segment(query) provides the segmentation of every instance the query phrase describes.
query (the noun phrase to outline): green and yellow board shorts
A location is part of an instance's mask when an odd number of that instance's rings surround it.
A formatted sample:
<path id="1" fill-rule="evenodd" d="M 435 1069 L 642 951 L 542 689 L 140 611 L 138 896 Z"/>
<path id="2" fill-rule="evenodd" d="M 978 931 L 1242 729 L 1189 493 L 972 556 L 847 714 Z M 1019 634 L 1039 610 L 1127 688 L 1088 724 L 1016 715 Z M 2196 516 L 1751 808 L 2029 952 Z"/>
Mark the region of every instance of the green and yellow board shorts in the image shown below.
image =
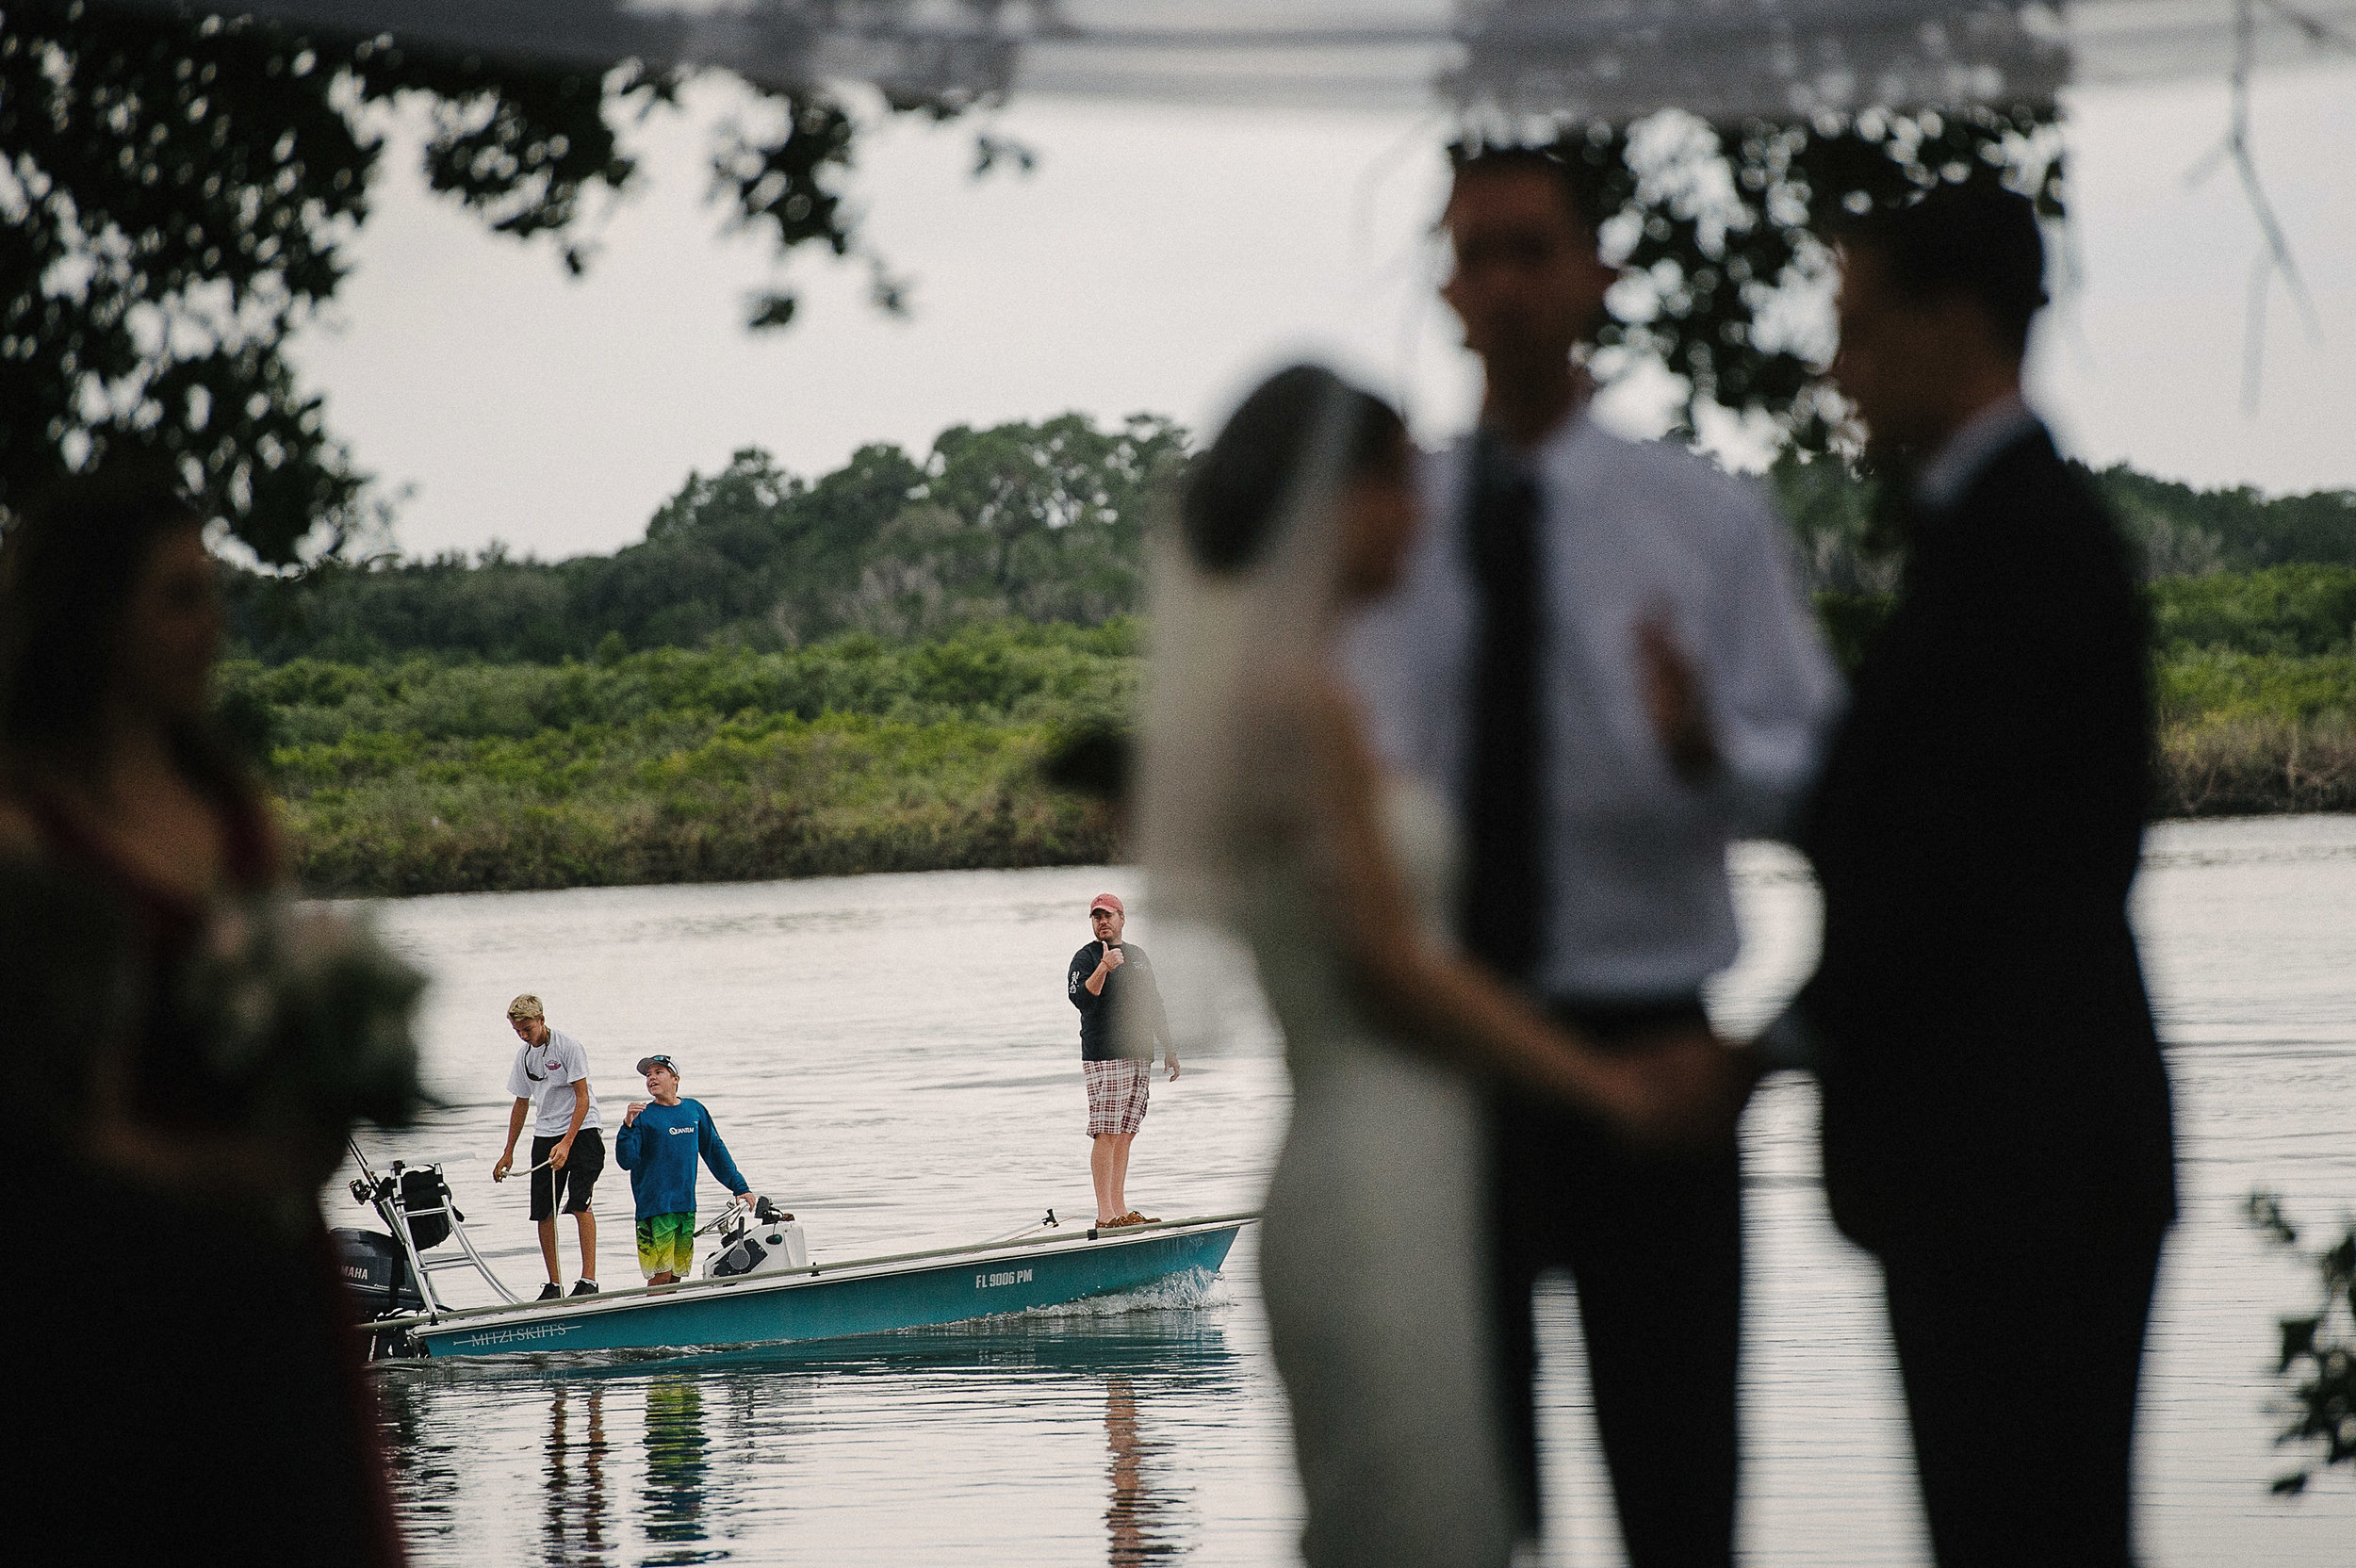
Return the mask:
<path id="1" fill-rule="evenodd" d="M 638 1257 L 642 1271 L 647 1278 L 667 1271 L 683 1280 L 691 1277 L 694 1262 L 695 1219 L 693 1212 L 637 1218 L 635 1233 Z"/>

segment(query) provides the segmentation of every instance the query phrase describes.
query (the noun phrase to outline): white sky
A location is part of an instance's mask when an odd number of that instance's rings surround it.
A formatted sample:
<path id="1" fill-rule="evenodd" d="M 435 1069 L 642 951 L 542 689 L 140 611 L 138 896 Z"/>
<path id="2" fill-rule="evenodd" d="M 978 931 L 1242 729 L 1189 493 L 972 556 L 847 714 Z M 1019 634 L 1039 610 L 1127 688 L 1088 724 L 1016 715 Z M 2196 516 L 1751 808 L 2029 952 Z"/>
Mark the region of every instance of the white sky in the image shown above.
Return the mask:
<path id="1" fill-rule="evenodd" d="M 1042 155 L 1035 174 L 969 180 L 973 123 L 894 125 L 864 143 L 855 182 L 872 242 L 915 284 L 911 319 L 889 319 L 866 305 L 864 271 L 805 256 L 789 270 L 804 300 L 793 327 L 757 336 L 742 329 L 745 297 L 775 276 L 764 238 L 721 236 L 722 211 L 707 202 L 710 126 L 740 101 L 715 87 L 636 132 L 642 179 L 601 225 L 602 250 L 585 281 L 568 281 L 548 247 L 515 245 L 423 191 L 410 142 L 395 145 L 334 315 L 307 330 L 297 355 L 358 458 L 400 501 L 395 538 L 413 556 L 492 541 L 550 559 L 628 544 L 691 468 L 717 469 L 739 446 L 761 445 L 810 476 L 878 438 L 921 450 L 942 427 L 1083 411 L 1108 419 L 1138 409 L 1171 414 L 1204 433 L 1255 373 L 1300 354 L 1321 357 L 1405 400 L 1424 437 L 1443 436 L 1467 418 L 1476 383 L 1431 289 L 1434 258 L 1424 237 L 1438 190 L 1442 124 L 1404 117 L 1028 103 L 995 116 L 995 128 Z M 2246 299 L 2260 237 L 2228 168 L 2190 189 L 2184 177 L 2226 127 L 2221 86 L 2087 91 L 2071 102 L 2074 236 L 2085 278 L 2032 348 L 2033 392 L 2077 453 L 2207 485 L 2248 483 L 2276 493 L 2356 484 L 2356 72 L 2340 68 L 2264 76 L 2255 92 L 2255 154 L 2321 318 L 2315 342 L 2278 283 L 2265 332 L 2263 400 L 2254 418 L 2240 411 Z M 1632 428 L 1647 422 L 1642 398 L 1625 399 L 1617 416 Z"/>

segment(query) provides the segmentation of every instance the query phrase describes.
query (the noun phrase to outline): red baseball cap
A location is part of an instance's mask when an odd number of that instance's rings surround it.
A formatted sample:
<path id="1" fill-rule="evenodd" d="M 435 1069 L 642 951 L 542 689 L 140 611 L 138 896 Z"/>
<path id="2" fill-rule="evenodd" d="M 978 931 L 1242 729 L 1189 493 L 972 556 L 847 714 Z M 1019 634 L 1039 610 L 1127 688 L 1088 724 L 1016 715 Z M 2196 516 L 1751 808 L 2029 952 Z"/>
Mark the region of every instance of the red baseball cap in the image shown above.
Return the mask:
<path id="1" fill-rule="evenodd" d="M 1088 908 L 1091 914 L 1100 909 L 1108 909 L 1125 917 L 1125 909 L 1121 900 L 1114 894 L 1108 892 L 1100 894 L 1094 899 Z"/>

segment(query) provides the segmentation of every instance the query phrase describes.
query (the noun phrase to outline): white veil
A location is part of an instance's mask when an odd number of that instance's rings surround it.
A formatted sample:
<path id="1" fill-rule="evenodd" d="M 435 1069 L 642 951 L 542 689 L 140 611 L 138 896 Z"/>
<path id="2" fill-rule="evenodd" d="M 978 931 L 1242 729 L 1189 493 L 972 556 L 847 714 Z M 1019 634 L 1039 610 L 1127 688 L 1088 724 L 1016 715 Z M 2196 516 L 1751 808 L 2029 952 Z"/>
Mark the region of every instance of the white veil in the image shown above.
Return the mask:
<path id="1" fill-rule="evenodd" d="M 1284 692 L 1317 677 L 1335 628 L 1341 542 L 1339 499 L 1360 409 L 1359 394 L 1338 377 L 1318 368 L 1312 411 L 1277 472 L 1279 493 L 1259 550 L 1235 572 L 1210 571 L 1195 560 L 1171 508 L 1151 544 L 1149 661 L 1133 818 L 1158 947 L 1170 954 L 1156 964 L 1170 986 L 1173 1030 L 1193 1045 L 1235 1025 L 1235 963 L 1248 885 L 1308 784 L 1271 740 L 1281 736 Z"/>

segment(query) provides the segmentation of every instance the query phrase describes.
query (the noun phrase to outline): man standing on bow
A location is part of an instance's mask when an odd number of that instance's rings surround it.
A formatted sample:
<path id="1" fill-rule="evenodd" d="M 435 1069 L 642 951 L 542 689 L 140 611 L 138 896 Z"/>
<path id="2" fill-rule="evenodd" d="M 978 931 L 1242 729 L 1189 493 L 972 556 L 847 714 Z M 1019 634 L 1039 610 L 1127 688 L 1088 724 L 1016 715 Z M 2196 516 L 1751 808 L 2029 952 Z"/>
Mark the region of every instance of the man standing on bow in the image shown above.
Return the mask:
<path id="1" fill-rule="evenodd" d="M 1824 891 L 1824 932 L 1818 972 L 1760 1045 L 1772 1059 L 1813 1067 L 1822 1086 L 1824 1181 L 1836 1223 L 1880 1262 L 1934 1552 L 1942 1568 L 2124 1568 L 2131 1560 L 2131 1448 L 2140 1359 L 2163 1236 L 2175 1212 L 2170 1094 L 2126 907 L 2148 808 L 2151 739 L 2144 614 L 2117 527 L 2021 400 L 2021 368 L 2033 317 L 2044 302 L 2042 237 L 2029 199 L 2006 191 L 1943 188 L 1909 206 L 1868 215 L 1841 233 L 1840 345 L 1833 376 L 1870 432 L 1870 448 L 1906 512 L 1909 558 L 1900 602 L 1869 650 L 1800 837 Z"/>
<path id="2" fill-rule="evenodd" d="M 1443 291 L 1485 374 L 1480 429 L 1427 468 L 1428 530 L 1399 589 L 1351 630 L 1349 672 L 1385 764 L 1433 782 L 1454 801 L 1465 857 L 1457 932 L 1467 952 L 1518 983 L 1602 1048 L 1634 1052 L 1709 1029 L 1700 987 L 1736 957 L 1738 939 L 1726 860 L 1731 838 L 1776 831 L 1801 799 L 1839 698 L 1838 679 L 1791 578 L 1782 530 L 1751 488 L 1684 449 L 1610 435 L 1588 414 L 1589 382 L 1573 354 L 1602 319 L 1613 270 L 1598 257 L 1595 220 L 1570 169 L 1543 149 L 1460 149 L 1444 221 L 1454 267 Z M 1494 1346 L 1528 1532 L 1539 1529 L 1531 1288 L 1542 1271 L 1566 1267 L 1576 1282 L 1598 1427 L 1631 1568 L 1726 1568 L 1732 1561 L 1742 1227 L 1738 1151 L 1730 1126 L 1679 1152 L 1634 1152 L 1593 1117 L 1491 1092 Z"/>
<path id="3" fill-rule="evenodd" d="M 1180 1066 L 1151 964 L 1143 949 L 1122 939 L 1126 911 L 1118 896 L 1106 892 L 1094 898 L 1088 913 L 1094 939 L 1076 952 L 1068 970 L 1067 993 L 1081 1016 L 1081 1047 L 1089 1112 L 1088 1131 L 1092 1140 L 1091 1162 L 1099 1229 L 1154 1222 L 1127 1205 L 1124 1189 L 1131 1147 L 1148 1108 L 1151 1068 L 1156 1045 L 1162 1047 L 1171 1082 L 1180 1077 Z"/>

